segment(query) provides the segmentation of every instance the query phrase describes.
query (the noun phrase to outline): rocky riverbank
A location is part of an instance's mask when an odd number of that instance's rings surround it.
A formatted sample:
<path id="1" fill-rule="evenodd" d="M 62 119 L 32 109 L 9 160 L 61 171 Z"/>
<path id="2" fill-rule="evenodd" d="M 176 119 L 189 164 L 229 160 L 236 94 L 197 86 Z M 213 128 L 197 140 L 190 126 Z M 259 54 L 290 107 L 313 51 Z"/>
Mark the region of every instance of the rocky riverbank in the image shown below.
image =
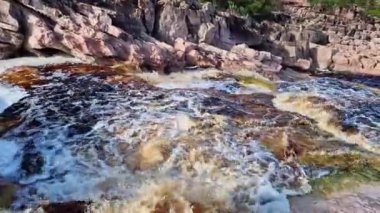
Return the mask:
<path id="1" fill-rule="evenodd" d="M 357 10 L 337 11 L 333 13 L 309 7 L 304 1 L 288 1 L 283 12 L 263 16 L 243 17 L 231 12 L 217 11 L 212 4 L 202 4 L 195 0 L 156 1 L 146 0 L 128 1 L 52 0 L 0 0 L 0 58 L 13 58 L 0 62 L 0 209 L 33 212 L 156 212 L 234 212 L 285 213 L 307 209 L 333 211 L 355 211 L 376 212 L 378 205 L 377 193 L 368 189 L 365 184 L 380 183 L 380 117 L 379 44 L 379 21 L 365 16 Z M 347 209 L 342 199 L 352 201 Z M 41 57 L 56 54 L 72 56 Z"/>
<path id="2" fill-rule="evenodd" d="M 356 11 L 342 11 L 332 14 L 309 7 L 297 6 L 285 6 L 285 13 L 275 14 L 268 20 L 242 17 L 232 13 L 217 11 L 211 3 L 202 4 L 197 1 L 161 1 L 141 0 L 133 2 L 125 1 L 104 1 L 68 0 L 55 2 L 43 0 L 34 1 L 26 0 L 0 0 L 0 23 L 1 58 L 15 57 L 25 55 L 35 55 L 40 56 L 63 53 L 76 57 L 84 61 L 105 64 L 122 64 L 125 70 L 140 69 L 165 73 L 182 70 L 186 67 L 215 68 L 233 70 L 240 69 L 253 70 L 270 76 L 286 67 L 302 70 L 326 69 L 343 72 L 347 71 L 362 74 L 379 75 L 380 71 L 380 24 L 378 20 L 358 16 Z"/>
<path id="3" fill-rule="evenodd" d="M 110 64 L 117 63 L 126 64 L 130 67 L 167 73 L 181 70 L 186 66 L 195 66 L 204 68 L 239 69 L 248 69 L 262 71 L 277 72 L 281 69 L 280 65 L 281 59 L 267 52 L 256 51 L 245 46 L 234 46 L 238 44 L 254 45 L 260 43 L 262 38 L 254 29 L 244 28 L 246 20 L 227 13 L 218 13 L 211 4 L 201 4 L 196 1 L 171 1 L 154 3 L 149 0 L 142 0 L 132 3 L 128 1 L 101 1 L 97 2 L 89 1 L 30 1 L 26 0 L 14 1 L 0 0 L 1 26 L 0 36 L 2 43 L 2 53 L 1 58 L 12 57 L 22 54 L 29 54 L 42 55 L 61 52 L 74 56 L 88 62 L 94 62 Z"/>
<path id="4" fill-rule="evenodd" d="M 326 11 L 320 8 L 288 6 L 284 8 L 288 15 L 288 20 L 282 23 L 270 22 L 266 23 L 269 41 L 265 48 L 271 48 L 275 50 L 271 52 L 283 57 L 285 64 L 304 70 L 317 69 L 361 74 L 376 75 L 380 75 L 380 20 L 375 18 L 367 17 L 358 9 L 346 10 Z"/>

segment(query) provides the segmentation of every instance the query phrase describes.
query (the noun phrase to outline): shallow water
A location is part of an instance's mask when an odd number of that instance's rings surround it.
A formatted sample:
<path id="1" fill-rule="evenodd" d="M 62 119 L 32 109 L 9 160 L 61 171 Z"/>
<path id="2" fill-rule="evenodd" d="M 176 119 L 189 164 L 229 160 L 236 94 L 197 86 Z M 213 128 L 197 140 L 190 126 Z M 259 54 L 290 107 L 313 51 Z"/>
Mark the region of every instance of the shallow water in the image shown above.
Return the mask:
<path id="1" fill-rule="evenodd" d="M 171 77 L 160 77 L 153 74 L 140 76 L 149 82 L 145 82 L 134 77 L 118 76 L 120 81 L 113 81 L 108 78 L 115 74 L 83 73 L 71 73 L 67 71 L 74 67 L 67 66 L 52 72 L 40 72 L 43 83 L 27 89 L 28 96 L 20 100 L 14 99 L 15 104 L 5 110 L 1 115 L 6 120 L 17 120 L 16 125 L 8 129 L 1 137 L 4 155 L 0 157 L 0 176 L 21 186 L 11 209 L 34 209 L 44 204 L 77 201 L 90 201 L 89 212 L 290 212 L 290 207 L 286 195 L 304 194 L 310 192 L 309 177 L 296 157 L 315 152 L 333 153 L 351 151 L 353 140 L 360 137 L 360 145 L 368 150 L 376 150 L 380 133 L 378 111 L 379 97 L 369 89 L 357 87 L 350 83 L 329 78 L 321 78 L 290 83 L 278 82 L 278 91 L 269 90 L 261 84 L 252 85 L 240 81 L 238 77 L 220 75 L 220 71 L 203 71 L 199 73 L 177 74 Z M 289 108 L 304 92 L 309 96 L 315 96 L 329 103 L 336 108 L 322 108 L 329 114 L 331 110 L 339 116 L 338 122 L 333 123 L 339 131 L 330 131 L 321 124 L 318 117 L 297 108 Z M 353 123 L 352 128 L 340 129 L 347 123 Z M 320 110 L 319 105 L 315 104 L 315 108 Z M 368 121 L 361 121 L 364 116 Z"/>
<path id="2" fill-rule="evenodd" d="M 332 133 L 336 136 L 350 143 L 357 144 L 371 151 L 380 153 L 380 97 L 376 92 L 353 83 L 332 78 L 320 78 L 307 81 L 302 81 L 295 83 L 284 83 L 280 84 L 279 93 L 274 102 L 278 108 L 302 114 L 316 120 L 319 124 L 320 128 Z"/>

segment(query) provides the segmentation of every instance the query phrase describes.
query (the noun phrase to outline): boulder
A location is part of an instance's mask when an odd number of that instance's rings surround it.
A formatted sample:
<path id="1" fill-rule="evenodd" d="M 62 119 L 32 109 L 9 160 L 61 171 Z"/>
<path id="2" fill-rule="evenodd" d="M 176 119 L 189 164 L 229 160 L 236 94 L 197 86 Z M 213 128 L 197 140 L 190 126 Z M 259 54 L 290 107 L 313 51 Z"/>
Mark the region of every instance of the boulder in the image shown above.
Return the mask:
<path id="1" fill-rule="evenodd" d="M 157 31 L 155 32 L 158 39 L 165 42 L 170 44 L 174 44 L 174 42 L 177 38 L 181 38 L 186 40 L 189 33 L 186 21 L 187 13 L 186 9 L 179 8 L 174 6 L 170 4 L 165 4 L 162 9 L 159 13 L 157 23 Z"/>
<path id="2" fill-rule="evenodd" d="M 210 23 L 204 23 L 200 26 L 198 34 L 199 38 L 199 42 L 205 42 L 203 43 L 213 44 L 214 42 L 215 37 L 217 32 L 217 28 L 214 24 Z"/>
<path id="3" fill-rule="evenodd" d="M 312 58 L 314 62 L 315 67 L 321 69 L 328 69 L 330 66 L 332 62 L 333 53 L 334 53 L 333 49 L 331 47 L 323 46 L 319 46 L 319 45 L 311 49 L 311 52 Z"/>
<path id="4" fill-rule="evenodd" d="M 325 45 L 329 43 L 329 37 L 325 33 L 320 30 L 306 30 L 302 33 L 306 34 L 303 36 L 308 37 L 309 37 L 309 41 L 316 44 Z"/>
<path id="5" fill-rule="evenodd" d="M 0 1 L 0 58 L 6 58 L 17 53 L 17 51 L 21 48 L 23 43 L 24 37 L 21 32 L 20 26 L 18 21 L 21 17 L 19 10 L 10 2 L 6 1 Z"/>

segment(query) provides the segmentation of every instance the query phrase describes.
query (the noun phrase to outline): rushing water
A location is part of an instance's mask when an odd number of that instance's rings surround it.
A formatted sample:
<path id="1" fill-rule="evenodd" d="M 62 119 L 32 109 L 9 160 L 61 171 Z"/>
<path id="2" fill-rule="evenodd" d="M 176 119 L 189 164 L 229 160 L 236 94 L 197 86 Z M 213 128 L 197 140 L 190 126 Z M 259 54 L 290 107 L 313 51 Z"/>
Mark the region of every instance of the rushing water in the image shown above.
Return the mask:
<path id="1" fill-rule="evenodd" d="M 21 186 L 12 205 L 13 209 L 34 209 L 43 204 L 76 201 L 90 201 L 89 211 L 100 212 L 290 212 L 287 195 L 303 194 L 311 191 L 304 169 L 293 157 L 302 153 L 321 150 L 332 152 L 346 148 L 345 143 L 357 143 L 369 150 L 378 150 L 379 134 L 379 95 L 370 89 L 360 88 L 350 83 L 332 78 L 322 78 L 289 83 L 279 83 L 278 93 L 259 86 L 244 84 L 232 76 L 214 77 L 223 72 L 216 71 L 182 74 L 171 78 L 148 75 L 141 75 L 148 83 L 135 77 L 130 77 L 116 81 L 110 80 L 109 76 L 97 73 L 69 73 L 67 67 L 50 72 L 40 72 L 43 83 L 29 87 L 25 98 L 25 91 L 16 87 L 11 88 L 19 94 L 11 97 L 11 101 L 15 103 L 0 114 L 3 120 L 17 120 L 17 124 L 6 130 L 1 137 L 0 176 Z M 340 131 L 330 131 L 314 113 L 302 110 L 297 103 L 301 96 L 319 98 L 318 103 L 329 102 L 333 107 L 320 109 L 315 104 L 317 110 L 332 110 L 340 121 L 334 124 Z M 9 97 L 8 93 L 2 92 L 0 98 Z M 350 123 L 353 128 L 341 128 Z"/>
<path id="2" fill-rule="evenodd" d="M 274 101 L 277 103 L 278 108 L 295 112 L 308 116 L 318 121 L 320 128 L 333 133 L 338 137 L 350 143 L 358 144 L 371 151 L 380 153 L 380 101 L 379 94 L 373 91 L 353 83 L 348 82 L 331 78 L 318 78 L 306 82 L 288 83 L 284 83 L 280 85 L 278 98 Z"/>
<path id="3" fill-rule="evenodd" d="M 14 103 L 17 102 L 24 97 L 28 95 L 27 94 L 23 89 L 6 84 L 1 84 L 0 82 L 0 113 L 1 113 L 8 107 Z"/>

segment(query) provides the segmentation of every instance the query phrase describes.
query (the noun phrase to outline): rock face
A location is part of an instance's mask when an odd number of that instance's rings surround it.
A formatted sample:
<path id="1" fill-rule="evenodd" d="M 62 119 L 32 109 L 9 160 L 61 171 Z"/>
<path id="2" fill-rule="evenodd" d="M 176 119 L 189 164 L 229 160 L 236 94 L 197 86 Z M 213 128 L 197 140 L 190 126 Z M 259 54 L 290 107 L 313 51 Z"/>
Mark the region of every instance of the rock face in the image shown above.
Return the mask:
<path id="1" fill-rule="evenodd" d="M 18 19 L 20 15 L 18 10 L 11 3 L 7 1 L 0 1 L 0 58 L 6 58 L 13 55 L 17 53 L 17 51 L 21 48 L 23 41 L 24 37 L 21 32 L 21 28 L 17 19 Z"/>
<path id="2" fill-rule="evenodd" d="M 168 43 L 173 44 L 176 38 L 179 38 L 186 39 L 189 33 L 189 32 L 186 21 L 187 13 L 186 15 L 187 9 L 176 7 L 173 5 L 167 4 L 169 5 L 165 5 L 160 13 L 158 21 L 157 33 L 157 37 L 161 40 Z"/>
<path id="3" fill-rule="evenodd" d="M 270 44 L 266 44 L 268 50 L 272 50 L 273 53 L 282 56 L 286 65 L 303 70 L 312 69 L 330 70 L 372 75 L 380 75 L 380 47 L 379 43 L 380 33 L 380 21 L 375 19 L 363 16 L 361 12 L 357 9 L 347 10 L 340 10 L 329 12 L 318 8 L 289 6 L 284 8 L 291 18 L 284 23 L 268 22 L 262 23 L 260 27 L 265 29 Z"/>
<path id="4" fill-rule="evenodd" d="M 280 71 L 280 64 L 302 70 L 326 69 L 376 75 L 380 75 L 380 22 L 359 16 L 357 11 L 336 11 L 332 14 L 307 8 L 307 1 L 282 1 L 293 6 L 285 8 L 289 15 L 276 16 L 274 21 L 259 21 L 252 18 L 241 17 L 232 13 L 216 11 L 211 3 L 201 4 L 197 0 L 191 1 L 178 0 L 174 1 L 161 1 L 143 0 L 133 1 L 107 1 L 69 0 L 61 1 L 39 0 L 0 0 L 0 59 L 27 54 L 42 56 L 57 53 L 66 53 L 88 62 L 109 63 L 122 63 L 132 67 L 167 73 L 180 70 L 187 66 L 210 67 L 236 69 L 248 69 L 261 72 L 268 71 Z M 178 41 L 185 42 L 186 51 L 178 50 Z M 232 52 L 238 46 L 242 44 L 247 51 Z M 268 52 L 256 51 L 250 48 L 259 48 Z M 281 60 L 274 55 L 281 56 Z M 251 52 L 255 55 L 253 60 Z M 357 19 L 352 19 L 352 15 Z"/>
<path id="5" fill-rule="evenodd" d="M 89 62 L 120 62 L 145 69 L 166 72 L 183 69 L 184 65 L 204 67 L 232 67 L 240 69 L 265 69 L 278 70 L 278 65 L 258 60 L 243 62 L 250 57 L 241 58 L 242 63 L 238 63 L 238 55 L 228 52 L 236 45 L 245 43 L 251 46 L 260 44 L 262 39 L 254 29 L 245 27 L 248 23 L 246 19 L 228 14 L 217 14 L 215 9 L 210 3 L 202 5 L 197 1 L 160 1 L 140 0 L 135 2 L 95 1 L 76 1 L 20 0 L 14 1 L 0 0 L 0 39 L 1 59 L 20 53 L 31 53 L 35 55 L 45 55 L 60 52 L 68 54 Z M 178 54 L 175 44 L 178 39 L 187 42 L 193 49 L 186 52 L 185 56 Z"/>

